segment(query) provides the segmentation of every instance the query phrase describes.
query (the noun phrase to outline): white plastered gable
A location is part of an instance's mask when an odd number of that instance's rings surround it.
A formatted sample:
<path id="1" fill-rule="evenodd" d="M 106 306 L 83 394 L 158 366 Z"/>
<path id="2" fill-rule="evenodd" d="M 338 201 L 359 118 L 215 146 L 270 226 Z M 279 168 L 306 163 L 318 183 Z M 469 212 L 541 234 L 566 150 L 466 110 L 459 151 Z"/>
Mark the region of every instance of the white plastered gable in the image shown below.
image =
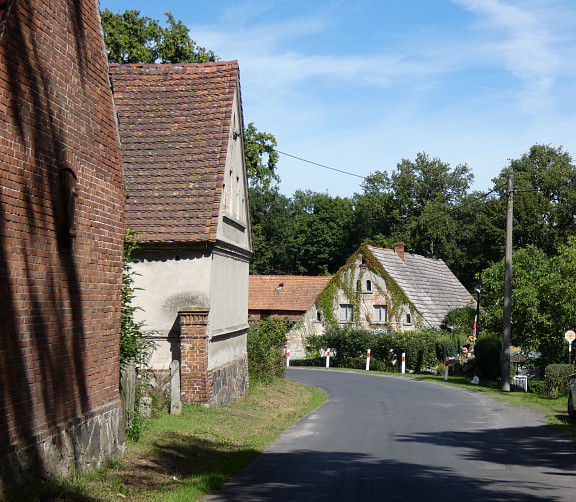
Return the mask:
<path id="1" fill-rule="evenodd" d="M 220 210 L 220 221 L 218 233 L 218 239 L 228 241 L 232 240 L 234 244 L 238 245 L 252 251 L 252 238 L 250 220 L 248 188 L 244 141 L 244 129 L 239 88 L 237 84 L 233 102 L 229 134 Z"/>

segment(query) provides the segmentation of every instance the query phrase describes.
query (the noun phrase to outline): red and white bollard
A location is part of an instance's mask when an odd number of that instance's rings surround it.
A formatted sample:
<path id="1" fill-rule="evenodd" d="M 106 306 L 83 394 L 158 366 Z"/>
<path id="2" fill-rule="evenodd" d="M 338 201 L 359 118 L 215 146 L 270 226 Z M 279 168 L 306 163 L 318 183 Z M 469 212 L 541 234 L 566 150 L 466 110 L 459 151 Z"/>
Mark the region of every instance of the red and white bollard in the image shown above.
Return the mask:
<path id="1" fill-rule="evenodd" d="M 366 371 L 369 371 L 370 363 L 371 351 L 369 348 L 367 352 L 366 367 Z"/>
<path id="2" fill-rule="evenodd" d="M 446 381 L 448 380 L 449 364 L 449 358 L 446 358 L 445 367 L 444 376 L 444 380 Z"/>
<path id="3" fill-rule="evenodd" d="M 286 367 L 289 367 L 290 356 L 290 352 L 288 349 L 286 352 Z"/>
<path id="4" fill-rule="evenodd" d="M 328 348 L 326 355 L 326 368 L 329 368 L 330 355 L 330 351 Z"/>
<path id="5" fill-rule="evenodd" d="M 402 353 L 401 366 L 401 372 L 403 375 L 406 371 L 406 354 L 404 353 Z"/>

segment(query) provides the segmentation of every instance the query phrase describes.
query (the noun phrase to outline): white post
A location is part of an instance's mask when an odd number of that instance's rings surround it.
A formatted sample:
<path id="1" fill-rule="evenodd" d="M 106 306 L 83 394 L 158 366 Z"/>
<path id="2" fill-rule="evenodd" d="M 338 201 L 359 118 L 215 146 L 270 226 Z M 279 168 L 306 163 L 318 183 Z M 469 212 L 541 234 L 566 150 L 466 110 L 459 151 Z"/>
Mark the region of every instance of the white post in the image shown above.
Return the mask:
<path id="1" fill-rule="evenodd" d="M 569 344 L 569 364 L 573 363 L 572 362 L 572 357 L 571 359 L 572 351 L 572 344 L 573 342 L 576 338 L 576 333 L 572 330 L 570 330 L 565 333 L 565 337 Z"/>
<path id="2" fill-rule="evenodd" d="M 171 398 L 170 403 L 170 415 L 181 415 L 181 393 L 180 370 L 180 364 L 178 360 L 173 360 L 170 365 L 170 394 Z"/>
<path id="3" fill-rule="evenodd" d="M 329 368 L 330 355 L 330 351 L 328 348 L 326 355 L 326 368 Z"/>
<path id="4" fill-rule="evenodd" d="M 286 355 L 286 367 L 289 367 L 290 356 L 290 352 L 287 348 Z"/>
<path id="5" fill-rule="evenodd" d="M 367 352 L 366 367 L 366 371 L 369 371 L 370 363 L 371 351 L 369 348 Z"/>
<path id="6" fill-rule="evenodd" d="M 405 373 L 406 365 L 406 357 L 405 353 L 402 353 L 401 369 L 401 373 L 403 374 Z"/>
<path id="7" fill-rule="evenodd" d="M 449 358 L 446 358 L 445 365 L 444 376 L 444 380 L 447 381 L 448 381 L 449 362 Z"/>

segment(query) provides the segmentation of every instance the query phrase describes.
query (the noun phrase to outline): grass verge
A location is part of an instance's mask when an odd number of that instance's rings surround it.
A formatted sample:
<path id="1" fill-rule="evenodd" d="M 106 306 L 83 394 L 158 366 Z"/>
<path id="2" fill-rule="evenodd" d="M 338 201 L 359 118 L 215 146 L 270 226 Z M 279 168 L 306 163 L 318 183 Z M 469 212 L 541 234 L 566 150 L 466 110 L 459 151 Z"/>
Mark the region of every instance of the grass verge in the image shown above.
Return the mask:
<path id="1" fill-rule="evenodd" d="M 66 483 L 45 485 L 41 494 L 30 500 L 95 502 L 114 501 L 193 501 L 205 494 L 218 490 L 230 477 L 256 457 L 286 429 L 321 405 L 325 399 L 325 393 L 319 389 L 299 385 L 286 379 L 278 379 L 269 385 L 252 388 L 243 398 L 234 403 L 217 407 L 194 405 L 184 406 L 180 416 L 165 415 L 147 422 L 139 442 L 127 442 L 127 453 L 122 460 L 96 472 L 83 474 Z"/>

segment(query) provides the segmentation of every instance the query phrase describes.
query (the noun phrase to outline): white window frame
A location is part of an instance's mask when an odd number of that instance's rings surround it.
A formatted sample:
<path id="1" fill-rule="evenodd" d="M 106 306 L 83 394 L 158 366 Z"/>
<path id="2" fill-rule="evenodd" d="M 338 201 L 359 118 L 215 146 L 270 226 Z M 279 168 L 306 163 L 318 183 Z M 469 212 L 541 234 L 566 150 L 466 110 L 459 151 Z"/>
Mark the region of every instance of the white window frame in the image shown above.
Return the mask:
<path id="1" fill-rule="evenodd" d="M 387 323 L 388 321 L 388 306 L 386 305 L 375 305 L 373 306 L 374 316 L 374 323 Z M 384 319 L 382 319 L 382 313 L 384 313 Z"/>
<path id="2" fill-rule="evenodd" d="M 353 322 L 354 320 L 353 305 L 351 304 L 340 304 L 340 322 Z"/>

